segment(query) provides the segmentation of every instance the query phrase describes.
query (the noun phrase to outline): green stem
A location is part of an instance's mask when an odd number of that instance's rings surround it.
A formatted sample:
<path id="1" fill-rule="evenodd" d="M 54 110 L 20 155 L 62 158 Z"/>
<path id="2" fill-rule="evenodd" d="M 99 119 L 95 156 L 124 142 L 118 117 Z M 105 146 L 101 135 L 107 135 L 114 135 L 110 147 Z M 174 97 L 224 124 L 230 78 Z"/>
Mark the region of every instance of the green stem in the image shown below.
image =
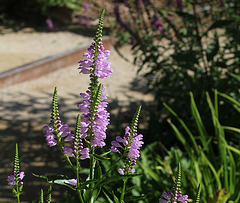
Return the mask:
<path id="1" fill-rule="evenodd" d="M 20 203 L 20 195 L 17 195 L 17 202 Z"/>
<path id="2" fill-rule="evenodd" d="M 17 198 L 17 202 L 20 203 L 20 197 L 19 188 L 17 186 L 17 192 L 16 196 Z"/>
<path id="3" fill-rule="evenodd" d="M 93 156 L 90 156 L 90 171 L 89 180 L 92 180 L 94 178 L 94 174 L 95 160 L 93 155 L 95 150 L 95 148 L 93 147 L 91 147 L 91 155 Z M 88 198 L 88 202 L 91 203 L 92 201 L 92 196 L 94 185 L 94 183 L 92 183 L 89 185 Z"/>
<path id="4" fill-rule="evenodd" d="M 79 170 L 80 168 L 79 158 L 77 156 L 76 161 L 76 167 L 77 165 L 76 170 L 77 182 L 77 186 L 76 190 L 77 188 L 77 193 L 80 201 L 81 203 L 85 203 L 84 202 L 81 191 L 79 188 L 80 184 Z"/>
<path id="5" fill-rule="evenodd" d="M 120 203 L 124 203 L 125 190 L 126 188 L 127 179 L 124 179 L 123 182 L 123 186 L 122 193 L 120 199 Z"/>

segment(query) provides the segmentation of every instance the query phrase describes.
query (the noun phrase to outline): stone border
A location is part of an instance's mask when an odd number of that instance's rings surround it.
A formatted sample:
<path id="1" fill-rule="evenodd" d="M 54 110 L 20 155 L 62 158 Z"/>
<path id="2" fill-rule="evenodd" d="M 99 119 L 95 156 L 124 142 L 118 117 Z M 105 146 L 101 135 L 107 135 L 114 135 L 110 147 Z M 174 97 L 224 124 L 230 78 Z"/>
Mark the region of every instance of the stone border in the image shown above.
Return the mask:
<path id="1" fill-rule="evenodd" d="M 1 88 L 22 82 L 40 77 L 59 69 L 72 65 L 77 64 L 80 59 L 89 46 L 83 45 L 74 49 L 63 52 L 52 56 L 46 57 L 37 61 L 23 65 L 13 69 L 0 73 L 0 88 Z M 103 42 L 105 49 L 110 49 L 111 45 L 111 41 L 109 37 L 105 37 L 104 39 L 103 37 Z"/>

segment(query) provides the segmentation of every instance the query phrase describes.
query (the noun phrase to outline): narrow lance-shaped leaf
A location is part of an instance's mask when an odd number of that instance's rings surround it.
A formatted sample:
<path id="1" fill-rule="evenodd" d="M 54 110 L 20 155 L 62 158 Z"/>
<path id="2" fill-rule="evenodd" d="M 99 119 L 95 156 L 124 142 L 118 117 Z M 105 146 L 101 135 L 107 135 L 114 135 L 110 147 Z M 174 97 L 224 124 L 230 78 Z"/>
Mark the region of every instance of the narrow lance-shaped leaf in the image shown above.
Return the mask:
<path id="1" fill-rule="evenodd" d="M 164 105 L 170 113 L 176 117 L 178 121 L 183 127 L 187 133 L 191 140 L 193 144 L 195 152 L 198 154 L 200 154 L 200 151 L 198 147 L 194 137 L 193 135 L 182 119 L 176 114 L 177 113 L 172 110 L 174 109 L 171 109 L 165 102 Z M 183 143 L 186 143 L 185 139 L 181 134 L 179 131 L 178 136 L 180 137 L 178 137 L 184 146 L 186 145 Z M 173 128 L 172 122 L 169 119 L 168 121 Z M 187 148 L 190 146 L 188 144 L 186 147 L 186 151 L 187 150 L 191 148 Z M 174 130 L 175 132 L 177 131 L 175 130 Z M 190 154 L 192 154 L 191 152 Z"/>
<path id="2" fill-rule="evenodd" d="M 209 152 L 209 148 L 207 144 L 206 137 L 208 137 L 206 130 L 204 126 L 198 110 L 193 96 L 192 91 L 190 94 L 191 102 L 191 106 L 192 114 L 196 123 L 198 129 L 199 135 L 200 133 L 201 141 L 203 146 L 207 151 L 208 152 Z"/>

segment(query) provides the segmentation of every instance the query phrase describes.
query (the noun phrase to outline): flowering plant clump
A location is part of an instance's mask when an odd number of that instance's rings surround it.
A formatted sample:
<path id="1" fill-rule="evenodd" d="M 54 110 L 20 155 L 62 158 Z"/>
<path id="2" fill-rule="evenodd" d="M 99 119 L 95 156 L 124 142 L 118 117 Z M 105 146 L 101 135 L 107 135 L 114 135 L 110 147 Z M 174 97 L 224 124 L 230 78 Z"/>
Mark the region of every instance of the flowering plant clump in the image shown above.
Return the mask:
<path id="1" fill-rule="evenodd" d="M 48 147 L 59 147 L 65 160 L 72 169 L 73 174 L 71 178 L 65 175 L 39 175 L 33 174 L 37 177 L 45 179 L 51 184 L 56 184 L 66 186 L 76 192 L 78 198 L 78 202 L 85 203 L 92 203 L 97 201 L 99 197 L 107 199 L 110 202 L 117 202 L 121 203 L 133 200 L 139 200 L 145 197 L 141 195 L 137 196 L 129 195 L 126 197 L 125 193 L 131 190 L 127 189 L 127 180 L 140 174 L 134 174 L 136 162 L 140 155 L 140 149 L 144 143 L 142 134 L 137 134 L 137 129 L 141 106 L 138 107 L 132 121 L 131 125 L 126 127 L 124 137 L 117 136 L 116 140 L 112 141 L 110 151 L 100 154 L 98 149 L 103 148 L 106 144 L 106 131 L 110 121 L 110 115 L 107 110 L 108 102 L 106 100 L 108 95 L 104 93 L 107 89 L 98 81 L 110 76 L 113 71 L 110 67 L 111 63 L 107 61 L 110 51 L 103 48 L 102 37 L 104 10 L 100 17 L 98 29 L 94 40 L 87 52 L 83 54 L 84 59 L 79 62 L 80 73 L 89 74 L 90 82 L 89 87 L 85 93 L 79 93 L 83 101 L 78 106 L 80 112 L 77 116 L 74 134 L 72 133 L 68 125 L 63 123 L 60 118 L 57 99 L 57 88 L 54 89 L 52 101 L 52 111 L 50 119 L 50 124 L 43 127 L 43 131 Z M 24 176 L 24 172 L 20 172 L 19 168 L 18 153 L 17 144 L 14 165 L 14 175 L 8 176 L 8 181 L 10 185 L 15 185 L 16 189 L 13 189 L 19 203 L 23 185 L 22 180 Z M 104 174 L 101 162 L 110 160 L 106 156 L 111 152 L 118 152 L 121 156 Z M 88 160 L 89 168 L 88 177 L 84 180 L 81 176 L 81 160 Z M 107 184 L 123 180 L 123 187 L 116 190 L 111 189 Z M 120 160 L 125 163 L 123 167 L 118 169 L 119 174 L 115 176 L 110 176 L 110 172 L 113 171 Z M 174 191 L 177 192 L 176 197 L 180 202 L 184 203 L 186 199 L 185 196 L 180 196 L 181 192 L 178 186 Z M 52 188 L 50 184 L 48 192 L 47 201 L 49 203 L 51 202 L 51 194 Z M 41 188 L 39 202 L 44 202 L 43 191 Z M 173 192 L 168 196 L 172 199 Z"/>
<path id="2" fill-rule="evenodd" d="M 59 146 L 65 158 L 75 173 L 75 178 L 66 179 L 57 179 L 50 181 L 52 183 L 66 185 L 77 192 L 80 202 L 94 202 L 98 197 L 101 191 L 105 190 L 105 194 L 110 191 L 103 187 L 109 180 L 108 174 L 110 170 L 105 174 L 98 173 L 102 171 L 99 162 L 109 159 L 103 154 L 97 154 L 95 148 L 102 148 L 106 145 L 105 140 L 107 127 L 110 122 L 110 115 L 107 110 L 108 102 L 105 101 L 108 95 L 105 93 L 106 89 L 99 81 L 110 76 L 113 71 L 110 67 L 111 63 L 107 61 L 111 51 L 105 49 L 102 42 L 103 18 L 104 10 L 100 17 L 98 29 L 94 41 L 88 49 L 88 52 L 83 53 L 84 60 L 79 60 L 79 67 L 80 73 L 89 75 L 90 79 L 89 87 L 85 93 L 80 93 L 80 96 L 83 100 L 78 106 L 80 113 L 77 117 L 75 132 L 71 133 L 68 125 L 61 122 L 58 109 L 57 96 L 57 88 L 55 88 L 53 96 L 51 120 L 49 125 L 44 126 L 43 130 L 47 143 L 50 147 L 55 146 Z M 121 175 L 127 175 L 129 170 L 130 171 L 134 172 L 132 166 L 136 164 L 136 160 L 140 155 L 139 149 L 142 145 L 142 135 L 137 135 L 136 131 L 140 109 L 139 108 L 134 118 L 133 123 L 129 129 L 128 135 L 124 136 L 128 143 L 124 142 L 123 145 L 125 146 L 128 157 L 125 167 L 129 168 Z M 80 160 L 89 159 L 89 175 L 85 182 L 80 177 Z M 123 180 L 124 182 L 123 194 L 125 193 L 126 181 L 129 177 L 127 176 L 123 176 L 120 178 L 113 177 L 111 181 Z M 120 200 L 124 202 L 124 195 L 121 194 Z M 37 176 L 46 178 L 48 176 Z"/>

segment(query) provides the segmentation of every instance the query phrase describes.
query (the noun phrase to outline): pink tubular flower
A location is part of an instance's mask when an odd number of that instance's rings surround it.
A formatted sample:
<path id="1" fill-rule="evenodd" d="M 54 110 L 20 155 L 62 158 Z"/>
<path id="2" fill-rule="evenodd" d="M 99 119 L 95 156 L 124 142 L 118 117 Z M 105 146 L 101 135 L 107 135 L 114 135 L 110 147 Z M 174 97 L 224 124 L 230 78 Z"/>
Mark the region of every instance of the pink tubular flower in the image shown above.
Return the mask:
<path id="1" fill-rule="evenodd" d="M 113 71 L 110 67 L 111 63 L 105 61 L 107 60 L 109 55 L 110 55 L 110 51 L 108 50 L 104 50 L 101 39 L 97 48 L 98 55 L 97 53 L 96 66 L 94 72 L 95 76 L 102 79 L 108 77 Z M 86 59 L 84 60 L 79 61 L 79 68 L 81 73 L 85 74 L 89 74 L 91 69 L 92 67 L 93 69 L 94 57 L 94 53 L 95 41 L 88 49 L 89 53 L 87 52 L 84 53 L 83 56 Z"/>
<path id="2" fill-rule="evenodd" d="M 14 175 L 10 175 L 9 177 L 8 175 L 7 182 L 8 180 L 8 185 L 15 185 L 15 176 Z"/>
<path id="3" fill-rule="evenodd" d="M 43 133 L 45 134 L 45 138 L 47 142 L 48 146 L 52 147 L 56 145 L 57 145 L 57 141 L 56 134 L 64 141 L 69 141 L 73 140 L 73 134 L 71 134 L 71 132 L 67 124 L 62 124 L 62 123 L 59 119 L 57 122 L 57 130 L 54 129 L 54 125 L 52 120 L 49 126 L 44 126 L 43 129 Z"/>
<path id="4" fill-rule="evenodd" d="M 92 127 L 92 131 L 94 136 L 92 140 L 91 141 L 91 146 L 94 147 L 101 147 L 101 148 L 106 145 L 104 141 L 106 138 L 106 134 L 107 126 L 109 123 L 109 118 L 110 114 L 107 112 L 106 108 L 108 104 L 109 103 L 102 101 L 107 98 L 107 94 L 102 94 L 106 87 L 102 87 L 100 99 L 101 102 L 99 103 L 97 107 L 97 111 L 95 114 L 94 119 L 91 124 L 91 118 L 92 115 L 90 111 L 91 101 L 91 93 L 89 90 L 85 93 L 81 93 L 80 96 L 84 99 L 82 103 L 78 105 L 79 109 L 83 113 L 82 116 L 85 120 L 81 122 L 81 133 L 80 137 L 82 138 L 86 138 L 89 130 L 90 125 L 90 123 Z"/>
<path id="5" fill-rule="evenodd" d="M 130 133 L 131 130 L 129 126 L 127 126 L 125 130 L 125 134 L 123 138 L 122 138 L 119 136 L 116 137 L 116 141 L 112 141 L 111 144 L 112 145 L 110 149 L 111 151 L 116 152 L 121 154 L 120 150 L 127 154 L 127 159 L 126 163 L 123 167 L 123 168 L 118 169 L 118 171 L 121 175 L 128 174 L 132 174 L 136 171 L 135 170 L 133 167 L 136 163 L 137 158 L 140 157 L 140 153 L 139 150 L 142 146 L 143 144 L 143 140 L 142 142 L 143 135 L 139 134 L 139 136 L 136 131 L 131 134 Z"/>
<path id="6" fill-rule="evenodd" d="M 77 186 L 77 180 L 75 179 L 68 179 L 70 180 L 66 180 L 65 183 L 68 184 L 75 186 Z"/>
<path id="7" fill-rule="evenodd" d="M 7 182 L 8 180 L 8 185 L 15 185 L 16 184 L 15 179 L 16 181 L 16 176 L 14 175 L 10 175 L 9 177 L 8 175 Z M 19 172 L 18 175 L 19 184 L 22 185 L 23 185 L 23 182 L 22 181 L 25 175 L 24 172 Z"/>
<path id="8" fill-rule="evenodd" d="M 188 197 L 188 195 L 183 195 L 181 194 L 181 190 L 180 188 L 176 188 L 176 190 L 174 193 L 172 189 L 170 192 L 167 192 L 169 193 L 163 192 L 162 195 L 165 199 L 159 198 L 159 203 L 166 203 L 170 201 L 170 202 L 175 203 L 187 203 Z"/>

